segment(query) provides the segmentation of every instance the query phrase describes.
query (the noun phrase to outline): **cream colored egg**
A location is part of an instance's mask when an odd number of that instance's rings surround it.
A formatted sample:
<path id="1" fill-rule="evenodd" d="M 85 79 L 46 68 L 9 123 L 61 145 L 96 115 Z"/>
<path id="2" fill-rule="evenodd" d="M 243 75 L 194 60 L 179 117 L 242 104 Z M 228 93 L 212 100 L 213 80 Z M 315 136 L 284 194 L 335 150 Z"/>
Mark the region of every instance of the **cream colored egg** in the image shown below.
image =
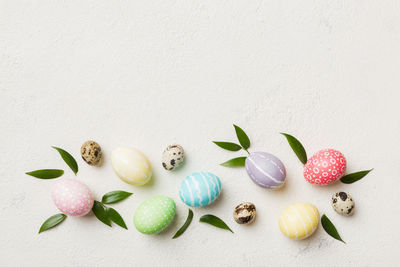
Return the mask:
<path id="1" fill-rule="evenodd" d="M 111 162 L 114 170 L 119 177 L 125 182 L 134 185 L 143 185 L 147 183 L 151 178 L 152 174 L 152 170 L 151 165 L 149 161 L 143 153 L 136 149 L 128 147 L 117 147 L 112 153 L 111 158 Z"/>
<path id="2" fill-rule="evenodd" d="M 317 228 L 319 223 L 319 213 L 316 207 L 311 204 L 303 202 L 298 202 L 290 205 L 284 209 L 279 218 L 279 225 L 281 232 L 289 238 L 299 240 L 304 239 L 312 235 Z"/>

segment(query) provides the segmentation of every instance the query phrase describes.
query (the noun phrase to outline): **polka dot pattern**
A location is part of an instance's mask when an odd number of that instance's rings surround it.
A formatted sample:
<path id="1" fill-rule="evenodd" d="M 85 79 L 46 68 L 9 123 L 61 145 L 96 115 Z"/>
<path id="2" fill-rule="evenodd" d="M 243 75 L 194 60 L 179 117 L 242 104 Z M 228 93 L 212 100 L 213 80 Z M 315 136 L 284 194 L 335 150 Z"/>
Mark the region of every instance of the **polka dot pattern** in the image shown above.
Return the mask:
<path id="1" fill-rule="evenodd" d="M 138 231 L 144 234 L 156 234 L 164 230 L 172 221 L 175 215 L 176 209 L 176 204 L 171 198 L 163 196 L 157 196 L 150 198 L 141 203 L 135 212 L 134 217 L 134 225 Z"/>
<path id="2" fill-rule="evenodd" d="M 84 184 L 75 179 L 62 179 L 55 184 L 52 191 L 52 198 L 55 204 L 59 210 L 63 213 L 67 215 L 74 216 L 83 216 L 90 212 L 94 202 L 92 194 L 88 187 Z"/>
<path id="3" fill-rule="evenodd" d="M 322 185 L 327 185 L 332 183 L 336 181 L 341 178 L 344 174 L 346 170 L 346 160 L 342 153 L 336 150 L 332 149 L 325 149 L 321 150 L 312 156 L 307 162 L 304 169 L 304 176 L 307 181 L 313 184 Z"/>

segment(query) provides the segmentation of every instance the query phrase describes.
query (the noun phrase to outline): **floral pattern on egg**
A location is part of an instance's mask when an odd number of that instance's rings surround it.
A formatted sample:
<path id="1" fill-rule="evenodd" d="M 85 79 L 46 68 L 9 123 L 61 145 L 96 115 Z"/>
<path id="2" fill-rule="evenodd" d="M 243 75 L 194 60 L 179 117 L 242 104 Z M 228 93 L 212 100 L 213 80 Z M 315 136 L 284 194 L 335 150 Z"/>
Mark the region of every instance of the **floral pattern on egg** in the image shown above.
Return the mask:
<path id="1" fill-rule="evenodd" d="M 333 183 L 339 179 L 343 176 L 346 170 L 346 160 L 341 152 L 333 149 L 325 149 L 319 151 L 310 158 L 305 165 L 304 172 L 304 178 L 309 182 L 313 184 L 320 185 L 327 185 Z"/>
<path id="2" fill-rule="evenodd" d="M 75 179 L 62 179 L 55 184 L 52 191 L 52 198 L 55 204 L 59 210 L 63 213 L 67 215 L 74 216 L 81 216 L 85 215 L 90 212 L 94 202 L 92 194 L 89 188 L 84 184 Z"/>

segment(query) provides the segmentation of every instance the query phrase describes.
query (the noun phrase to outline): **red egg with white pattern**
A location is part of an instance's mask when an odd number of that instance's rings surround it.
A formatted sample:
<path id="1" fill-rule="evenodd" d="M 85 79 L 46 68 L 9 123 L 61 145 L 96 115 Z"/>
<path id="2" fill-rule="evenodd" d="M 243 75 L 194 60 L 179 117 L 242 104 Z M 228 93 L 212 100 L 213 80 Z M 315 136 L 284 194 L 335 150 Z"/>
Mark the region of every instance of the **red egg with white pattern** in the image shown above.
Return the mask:
<path id="1" fill-rule="evenodd" d="M 339 179 L 345 174 L 346 168 L 346 160 L 341 152 L 333 149 L 323 149 L 314 154 L 306 163 L 304 169 L 304 176 L 307 181 L 313 184 L 320 185 L 320 186 L 327 185 L 333 183 Z"/>

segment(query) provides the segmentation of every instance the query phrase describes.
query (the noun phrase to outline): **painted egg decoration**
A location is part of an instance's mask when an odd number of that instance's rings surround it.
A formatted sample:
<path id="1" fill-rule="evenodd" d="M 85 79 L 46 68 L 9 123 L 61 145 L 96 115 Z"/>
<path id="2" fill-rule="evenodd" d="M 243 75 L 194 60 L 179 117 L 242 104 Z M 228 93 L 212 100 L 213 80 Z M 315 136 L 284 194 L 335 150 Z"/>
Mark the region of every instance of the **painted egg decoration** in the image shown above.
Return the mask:
<path id="1" fill-rule="evenodd" d="M 143 153 L 136 149 L 128 147 L 118 147 L 112 152 L 111 159 L 112 166 L 115 172 L 119 177 L 120 179 L 129 184 L 136 185 L 144 185 L 151 179 L 152 175 L 152 170 L 151 165 L 149 161 Z"/>
<path id="2" fill-rule="evenodd" d="M 187 205 L 193 207 L 201 207 L 206 206 L 210 204 L 216 200 L 219 196 L 221 191 L 221 182 L 219 178 L 215 175 L 209 172 L 195 172 L 185 178 L 181 183 L 179 193 L 181 200 Z"/>
<path id="3" fill-rule="evenodd" d="M 51 193 L 53 201 L 59 210 L 63 213 L 70 216 L 83 216 L 90 212 L 92 208 L 94 201 L 92 194 L 89 188 L 84 184 L 75 179 L 62 179 L 57 182 L 54 186 Z"/>
<path id="4" fill-rule="evenodd" d="M 318 210 L 314 205 L 308 203 L 302 202 L 298 202 L 290 205 L 284 209 L 279 218 L 279 226 L 282 233 L 286 236 L 292 239 L 299 240 L 305 239 L 313 234 L 317 228 L 319 223 L 319 218 L 320 218 Z"/>
<path id="5" fill-rule="evenodd" d="M 282 162 L 278 158 L 271 154 L 264 152 L 253 152 L 246 158 L 245 163 L 245 167 L 248 174 L 253 181 L 253 182 L 262 187 L 270 189 L 276 189 L 281 187 L 284 185 L 286 177 L 286 171 L 284 166 Z"/>
<path id="6" fill-rule="evenodd" d="M 165 196 L 155 196 L 142 202 L 136 210 L 134 216 L 134 224 L 137 230 L 142 233 L 150 235 L 159 233 L 165 229 L 173 220 L 176 210 L 176 205 L 174 201 L 170 198 Z"/>
<path id="7" fill-rule="evenodd" d="M 333 183 L 339 179 L 345 174 L 346 168 L 346 160 L 341 152 L 333 149 L 325 149 L 319 151 L 310 158 L 305 165 L 304 172 L 304 176 L 307 181 L 313 184 L 320 185 L 327 185 Z"/>

